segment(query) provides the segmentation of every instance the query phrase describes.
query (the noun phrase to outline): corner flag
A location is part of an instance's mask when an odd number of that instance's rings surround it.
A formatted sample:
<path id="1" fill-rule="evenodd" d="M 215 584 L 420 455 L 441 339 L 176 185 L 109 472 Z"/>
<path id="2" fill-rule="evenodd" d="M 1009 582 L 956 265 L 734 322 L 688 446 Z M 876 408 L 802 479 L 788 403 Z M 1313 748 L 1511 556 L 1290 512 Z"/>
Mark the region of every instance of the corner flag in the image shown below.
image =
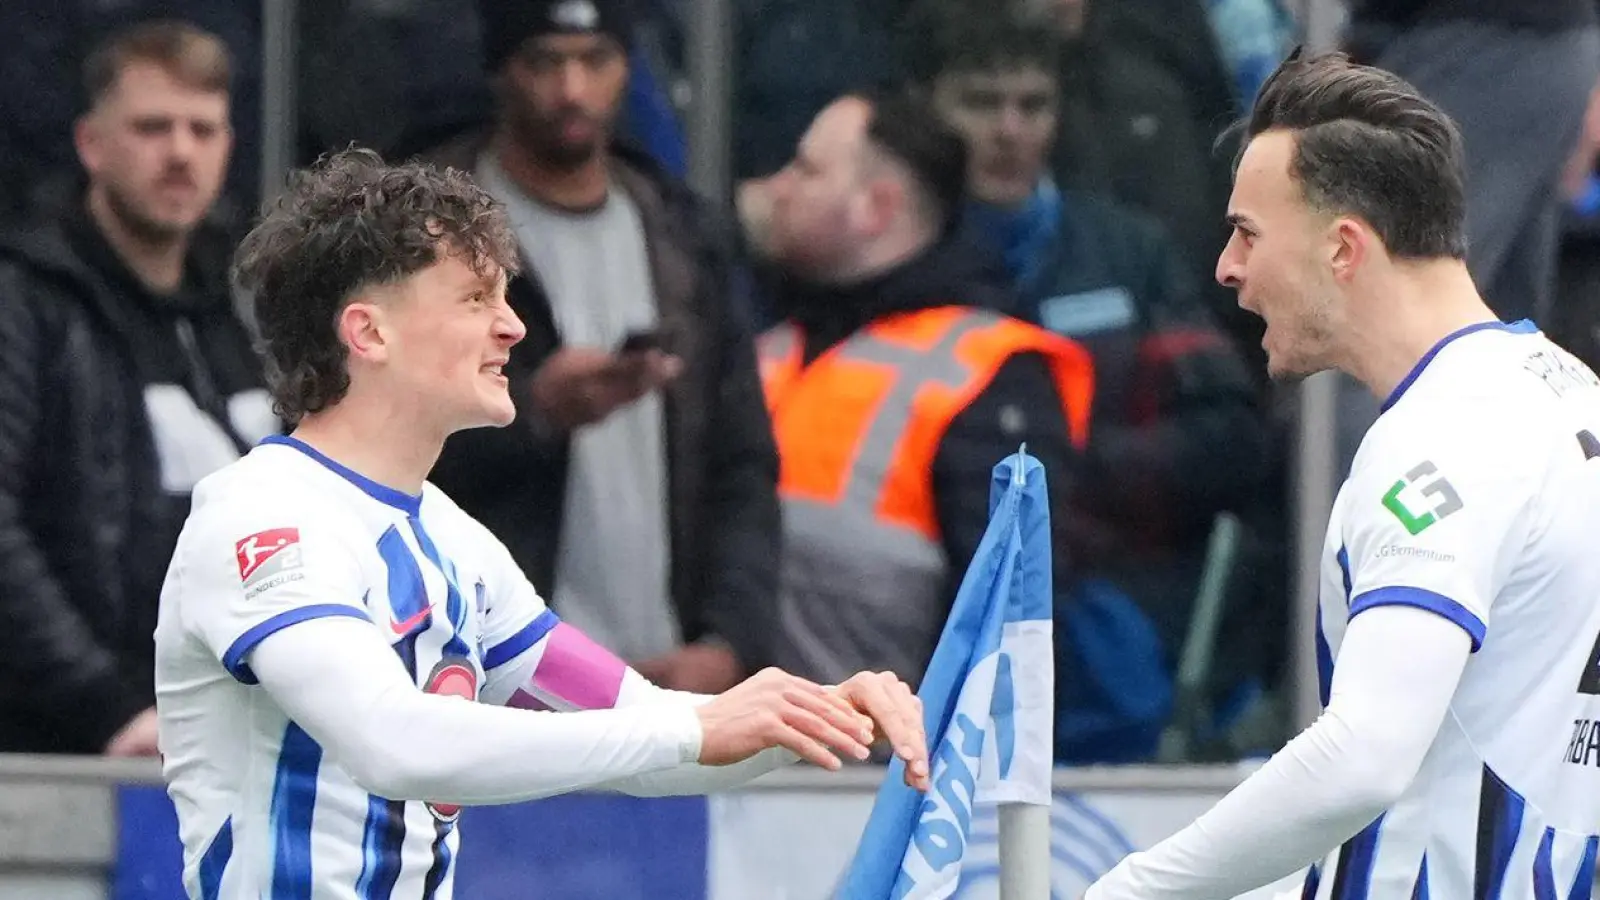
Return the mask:
<path id="1" fill-rule="evenodd" d="M 879 791 L 857 853 L 840 889 L 837 900 L 934 900 L 951 896 L 957 887 L 975 802 L 1050 805 L 1053 683 L 1051 539 L 1044 469 L 1025 449 L 995 466 L 991 488 L 989 525 L 964 579 L 919 690 L 930 753 L 932 789 L 925 795 L 903 784 L 903 762 L 895 758 Z"/>

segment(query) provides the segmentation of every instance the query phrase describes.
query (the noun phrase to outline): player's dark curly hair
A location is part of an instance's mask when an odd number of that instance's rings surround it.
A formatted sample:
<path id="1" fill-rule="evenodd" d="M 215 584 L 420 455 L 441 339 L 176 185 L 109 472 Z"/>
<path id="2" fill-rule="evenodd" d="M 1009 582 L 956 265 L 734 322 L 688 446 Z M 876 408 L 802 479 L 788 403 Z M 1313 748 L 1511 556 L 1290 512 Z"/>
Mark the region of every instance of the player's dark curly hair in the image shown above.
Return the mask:
<path id="1" fill-rule="evenodd" d="M 364 287 L 394 283 L 434 264 L 445 253 L 463 253 L 482 274 L 499 267 L 509 278 L 518 272 L 519 258 L 515 237 L 501 204 L 474 183 L 466 173 L 417 163 L 389 165 L 374 151 L 354 148 L 324 157 L 311 167 L 297 172 L 236 250 L 233 271 L 236 284 L 250 297 L 277 413 L 291 423 L 335 405 L 348 391 L 347 349 L 335 331 L 339 312 Z"/>
<path id="2" fill-rule="evenodd" d="M 1390 253 L 1403 259 L 1464 258 L 1466 252 L 1463 142 L 1455 123 L 1408 82 L 1387 71 L 1356 64 L 1341 52 L 1304 56 L 1297 50 L 1264 82 L 1244 129 L 1248 139 L 1273 130 L 1291 130 L 1297 137 L 1291 169 L 1309 206 L 1326 212 L 1360 216 L 1378 233 Z"/>

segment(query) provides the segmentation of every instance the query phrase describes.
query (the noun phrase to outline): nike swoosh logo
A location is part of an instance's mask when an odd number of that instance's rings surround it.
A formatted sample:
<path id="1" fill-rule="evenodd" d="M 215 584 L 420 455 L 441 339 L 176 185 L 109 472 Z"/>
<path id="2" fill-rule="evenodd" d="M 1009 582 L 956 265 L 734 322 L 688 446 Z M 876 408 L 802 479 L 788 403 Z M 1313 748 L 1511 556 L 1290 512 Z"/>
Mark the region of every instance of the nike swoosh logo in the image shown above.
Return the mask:
<path id="1" fill-rule="evenodd" d="M 426 608 L 402 621 L 391 621 L 391 629 L 396 636 L 405 636 L 422 624 L 431 615 L 431 608 Z"/>

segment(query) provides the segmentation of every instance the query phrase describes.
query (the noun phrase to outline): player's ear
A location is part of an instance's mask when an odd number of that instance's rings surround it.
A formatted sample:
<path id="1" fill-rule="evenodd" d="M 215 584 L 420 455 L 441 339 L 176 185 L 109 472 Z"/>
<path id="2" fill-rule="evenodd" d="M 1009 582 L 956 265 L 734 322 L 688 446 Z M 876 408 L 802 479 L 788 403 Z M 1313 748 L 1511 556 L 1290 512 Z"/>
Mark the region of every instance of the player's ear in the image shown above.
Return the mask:
<path id="1" fill-rule="evenodd" d="M 336 322 L 336 329 L 341 342 L 345 344 L 352 359 L 359 359 L 371 362 L 382 362 L 386 358 L 388 348 L 384 333 L 383 310 L 381 305 L 358 298 L 343 307 Z"/>
<path id="2" fill-rule="evenodd" d="M 1336 280 L 1343 283 L 1352 279 L 1370 255 L 1375 234 L 1364 223 L 1351 217 L 1339 216 L 1334 219 L 1328 228 L 1326 245 L 1329 265 Z"/>

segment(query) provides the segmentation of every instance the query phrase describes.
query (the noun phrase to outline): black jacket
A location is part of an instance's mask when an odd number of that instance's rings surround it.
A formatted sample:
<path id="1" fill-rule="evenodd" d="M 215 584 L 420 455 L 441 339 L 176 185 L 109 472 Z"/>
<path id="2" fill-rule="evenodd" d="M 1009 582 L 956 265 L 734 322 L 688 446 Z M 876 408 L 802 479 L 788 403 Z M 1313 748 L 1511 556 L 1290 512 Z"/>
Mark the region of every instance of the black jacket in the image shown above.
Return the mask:
<path id="1" fill-rule="evenodd" d="M 260 386 L 260 374 L 246 333 L 233 312 L 226 283 L 227 240 L 209 231 L 198 236 L 190 261 L 186 308 L 156 309 L 127 289 L 130 278 L 82 213 L 70 213 L 55 221 L 0 235 L 0 752 L 97 753 L 122 724 L 153 703 L 153 635 L 159 592 L 188 503 L 162 490 L 160 463 L 144 401 L 145 384 L 163 380 L 151 367 L 190 364 L 162 349 L 182 319 L 193 331 L 204 381 L 222 397 Z"/>
<path id="2" fill-rule="evenodd" d="M 757 372 L 752 333 L 736 290 L 739 282 L 731 235 L 698 198 L 641 154 L 620 147 L 613 152 L 613 175 L 638 205 L 657 292 L 658 314 L 667 349 L 683 359 L 685 369 L 664 391 L 669 490 L 670 590 L 685 641 L 692 642 L 714 636 L 726 641 L 745 667 L 752 670 L 766 664 L 766 642 L 773 633 L 781 532 L 776 490 L 778 465 L 771 428 Z M 509 302 L 527 326 L 527 337 L 513 349 L 507 371 L 520 412 L 510 428 L 463 431 L 451 437 L 430 479 L 502 540 L 542 594 L 551 596 L 564 506 L 570 441 L 563 435 L 550 436 L 524 401 L 531 375 L 561 344 L 549 303 L 531 266 L 509 286 Z M 473 136 L 430 154 L 432 161 L 471 171 L 483 140 Z"/>
<path id="3" fill-rule="evenodd" d="M 944 595 L 952 600 L 988 526 L 991 474 L 996 464 L 1025 445 L 1045 470 L 1053 510 L 1060 510 L 1077 477 L 1079 456 L 1072 446 L 1063 402 L 1045 359 L 1037 354 L 1018 354 L 1002 366 L 989 385 L 949 425 L 932 464 L 934 504 L 952 580 Z M 768 271 L 764 277 L 781 317 L 795 323 L 804 334 L 803 360 L 806 364 L 875 320 L 891 314 L 958 304 L 995 310 L 1011 307 L 1005 272 L 963 238 L 949 238 L 886 273 L 849 287 L 812 286 Z M 1058 553 L 1053 565 L 1058 584 L 1064 583 L 1069 563 L 1064 542 L 1057 542 Z"/>

